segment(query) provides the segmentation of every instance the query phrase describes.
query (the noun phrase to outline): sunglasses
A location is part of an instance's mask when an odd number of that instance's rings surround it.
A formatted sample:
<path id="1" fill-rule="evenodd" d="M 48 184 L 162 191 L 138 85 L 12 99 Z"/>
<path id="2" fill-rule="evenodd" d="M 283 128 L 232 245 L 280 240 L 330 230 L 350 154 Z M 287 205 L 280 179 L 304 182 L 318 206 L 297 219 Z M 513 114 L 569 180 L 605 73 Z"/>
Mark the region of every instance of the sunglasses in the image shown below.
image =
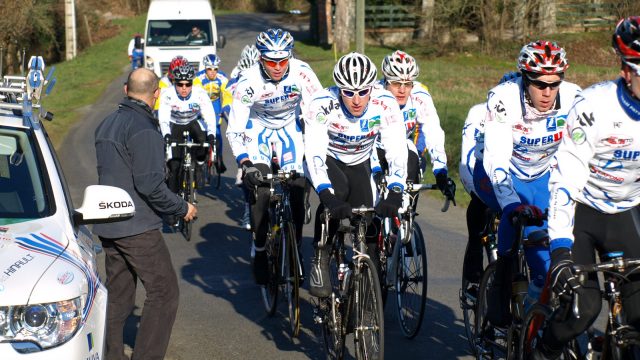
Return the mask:
<path id="1" fill-rule="evenodd" d="M 408 87 L 406 88 L 413 87 L 413 81 L 387 81 L 387 83 L 391 86 L 396 88 L 400 88 L 403 86 Z"/>
<path id="2" fill-rule="evenodd" d="M 192 86 L 192 82 L 178 82 L 177 84 L 176 82 L 176 87 L 183 88 L 193 87 Z"/>
<path id="3" fill-rule="evenodd" d="M 287 58 L 279 60 L 274 60 L 266 58 L 263 57 L 262 60 L 265 65 L 269 67 L 273 68 L 279 65 L 282 67 L 288 66 L 287 65 L 290 59 Z"/>
<path id="4" fill-rule="evenodd" d="M 359 97 L 363 97 L 368 95 L 371 91 L 371 87 L 370 87 L 360 90 L 353 90 L 341 89 L 340 91 L 343 97 L 352 98 L 357 94 Z"/>
<path id="5" fill-rule="evenodd" d="M 540 90 L 544 90 L 548 88 L 555 89 L 556 89 L 562 84 L 563 80 L 562 80 L 555 82 L 550 83 L 538 80 L 531 79 L 527 77 L 526 78 L 527 83 L 531 85 Z"/>
<path id="6" fill-rule="evenodd" d="M 636 76 L 640 76 L 640 64 L 638 64 L 628 61 L 625 60 L 624 63 L 629 66 Z"/>

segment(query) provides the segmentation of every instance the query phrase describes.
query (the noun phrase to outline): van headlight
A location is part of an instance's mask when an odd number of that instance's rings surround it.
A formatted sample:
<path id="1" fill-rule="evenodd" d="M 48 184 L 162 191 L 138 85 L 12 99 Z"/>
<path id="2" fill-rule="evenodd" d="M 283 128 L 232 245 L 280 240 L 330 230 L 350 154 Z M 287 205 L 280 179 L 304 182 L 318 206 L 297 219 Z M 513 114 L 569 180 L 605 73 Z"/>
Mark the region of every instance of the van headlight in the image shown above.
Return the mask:
<path id="1" fill-rule="evenodd" d="M 153 70 L 155 62 L 154 61 L 152 57 L 146 56 L 145 59 L 145 67 L 148 69 Z"/>
<path id="2" fill-rule="evenodd" d="M 40 348 L 44 349 L 62 344 L 69 340 L 77 331 L 81 322 L 83 297 L 78 298 L 51 303 L 33 304 L 22 306 L 16 306 L 0 307 L 0 342 L 29 342 L 37 344 Z"/>

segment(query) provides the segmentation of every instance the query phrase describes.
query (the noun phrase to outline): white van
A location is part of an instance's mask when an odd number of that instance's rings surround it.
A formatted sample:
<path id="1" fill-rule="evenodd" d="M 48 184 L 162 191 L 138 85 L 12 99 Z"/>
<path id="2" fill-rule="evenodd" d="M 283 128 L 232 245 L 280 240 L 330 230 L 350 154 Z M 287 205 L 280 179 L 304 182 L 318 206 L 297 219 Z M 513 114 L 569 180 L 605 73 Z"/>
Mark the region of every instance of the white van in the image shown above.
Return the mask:
<path id="1" fill-rule="evenodd" d="M 221 48 L 225 45 L 225 38 L 217 33 L 216 23 L 209 0 L 152 0 L 149 7 L 146 24 L 144 48 L 145 64 L 146 68 L 151 69 L 160 77 L 167 72 L 171 59 L 178 55 L 182 55 L 193 65 L 196 70 L 202 70 L 202 58 L 208 54 L 215 54 L 217 46 Z"/>

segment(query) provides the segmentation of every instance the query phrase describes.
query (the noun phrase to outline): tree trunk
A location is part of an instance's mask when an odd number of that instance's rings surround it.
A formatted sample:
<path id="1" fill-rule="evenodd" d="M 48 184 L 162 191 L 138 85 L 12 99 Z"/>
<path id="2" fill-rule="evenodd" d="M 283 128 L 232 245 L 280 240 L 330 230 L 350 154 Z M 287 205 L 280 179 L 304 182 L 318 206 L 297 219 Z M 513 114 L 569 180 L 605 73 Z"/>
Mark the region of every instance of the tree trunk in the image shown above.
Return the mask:
<path id="1" fill-rule="evenodd" d="M 539 10 L 538 12 L 540 16 L 539 27 L 539 33 L 546 35 L 547 34 L 555 33 L 557 29 L 556 26 L 556 0 L 540 0 L 539 5 Z"/>
<path id="2" fill-rule="evenodd" d="M 337 51 L 344 53 L 349 50 L 350 40 L 350 36 L 353 31 L 352 27 L 350 23 L 351 17 L 352 1 L 343 0 L 336 2 L 335 16 L 334 39 Z"/>
<path id="3" fill-rule="evenodd" d="M 430 38 L 433 34 L 434 18 L 435 0 L 421 0 L 420 15 L 418 22 L 418 26 L 414 34 L 414 38 L 421 39 Z"/>

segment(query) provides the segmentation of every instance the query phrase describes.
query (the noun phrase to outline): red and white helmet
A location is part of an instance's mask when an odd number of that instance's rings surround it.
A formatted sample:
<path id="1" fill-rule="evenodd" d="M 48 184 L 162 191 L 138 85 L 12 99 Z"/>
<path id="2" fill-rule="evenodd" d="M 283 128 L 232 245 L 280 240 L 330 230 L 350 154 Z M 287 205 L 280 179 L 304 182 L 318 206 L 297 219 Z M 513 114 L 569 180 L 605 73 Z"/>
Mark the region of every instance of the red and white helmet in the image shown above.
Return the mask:
<path id="1" fill-rule="evenodd" d="M 381 67 L 383 75 L 387 81 L 413 81 L 419 76 L 419 68 L 414 58 L 403 51 L 398 50 L 384 58 Z"/>
<path id="2" fill-rule="evenodd" d="M 173 81 L 174 77 L 174 69 L 179 68 L 177 67 L 189 64 L 187 59 L 180 55 L 176 55 L 171 61 L 168 70 L 168 75 L 169 79 Z"/>
<path id="3" fill-rule="evenodd" d="M 632 16 L 620 20 L 616 26 L 612 40 L 612 44 L 615 50 L 621 58 L 626 60 L 633 59 L 640 59 L 640 16 Z"/>
<path id="4" fill-rule="evenodd" d="M 563 74 L 569 66 L 564 49 L 554 42 L 544 41 L 540 40 L 526 44 L 521 50 L 518 59 L 517 67 L 522 71 L 545 75 L 554 74 Z"/>

